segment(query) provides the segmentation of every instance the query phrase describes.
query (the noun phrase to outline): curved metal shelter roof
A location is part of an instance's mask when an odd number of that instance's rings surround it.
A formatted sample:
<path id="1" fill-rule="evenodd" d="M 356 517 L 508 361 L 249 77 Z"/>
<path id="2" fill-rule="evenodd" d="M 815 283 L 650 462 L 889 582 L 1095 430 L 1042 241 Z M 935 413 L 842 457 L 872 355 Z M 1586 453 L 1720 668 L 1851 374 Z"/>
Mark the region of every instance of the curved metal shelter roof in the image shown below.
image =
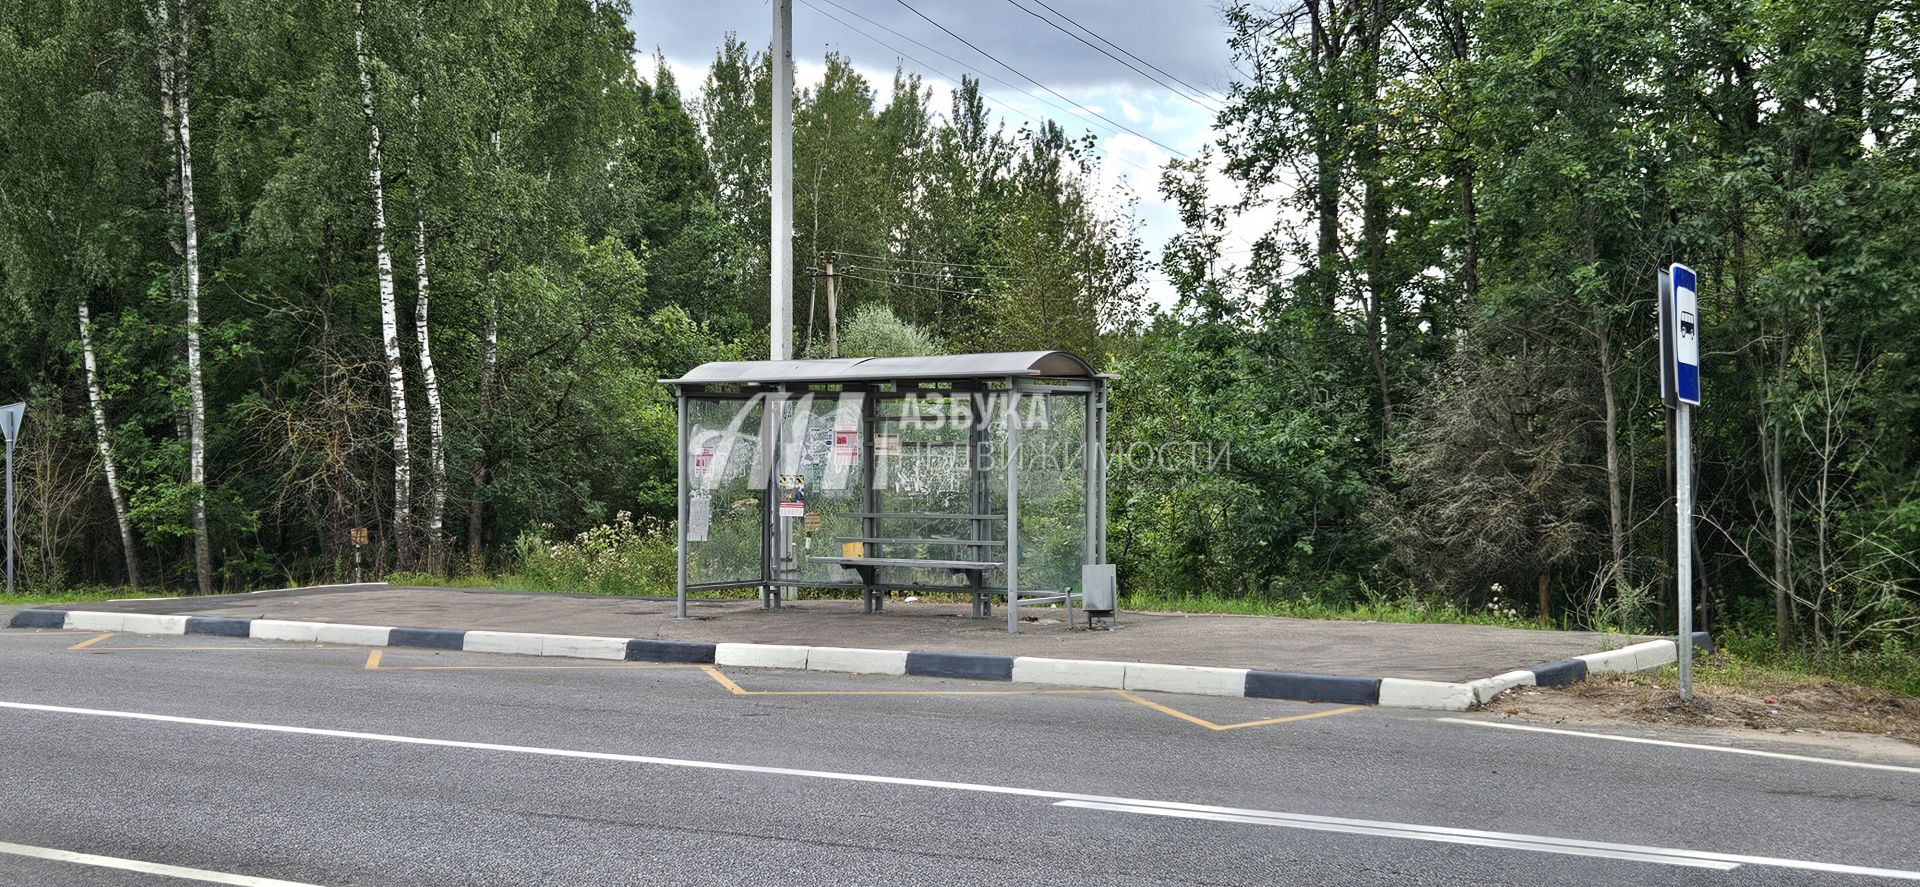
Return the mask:
<path id="1" fill-rule="evenodd" d="M 662 379 L 662 383 L 678 385 L 873 382 L 888 381 L 1019 377 L 1042 378 L 1094 378 L 1098 376 L 1087 362 L 1073 353 L 1058 350 L 907 357 L 848 358 L 774 361 L 733 361 L 705 363 L 677 379 Z"/>

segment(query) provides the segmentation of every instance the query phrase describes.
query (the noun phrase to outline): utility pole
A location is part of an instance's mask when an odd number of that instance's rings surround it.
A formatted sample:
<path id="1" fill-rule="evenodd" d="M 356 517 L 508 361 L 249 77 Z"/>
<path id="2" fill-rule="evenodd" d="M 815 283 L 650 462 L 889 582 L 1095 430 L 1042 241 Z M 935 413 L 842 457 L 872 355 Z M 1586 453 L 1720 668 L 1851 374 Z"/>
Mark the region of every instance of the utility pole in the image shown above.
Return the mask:
<path id="1" fill-rule="evenodd" d="M 770 258 L 771 293 L 770 336 L 771 360 L 786 360 L 792 357 L 792 277 L 792 97 L 793 91 L 792 0 L 773 0 L 772 143 L 772 200 Z"/>
<path id="2" fill-rule="evenodd" d="M 15 590 L 15 539 L 14 516 L 13 456 L 15 443 L 26 406 L 25 401 L 0 407 L 0 435 L 4 435 L 5 465 L 5 518 L 6 592 L 11 595 Z"/>
<path id="3" fill-rule="evenodd" d="M 826 252 L 821 255 L 826 283 L 826 291 L 828 320 L 829 358 L 839 358 L 837 314 L 837 275 L 835 271 L 836 255 L 832 252 Z"/>

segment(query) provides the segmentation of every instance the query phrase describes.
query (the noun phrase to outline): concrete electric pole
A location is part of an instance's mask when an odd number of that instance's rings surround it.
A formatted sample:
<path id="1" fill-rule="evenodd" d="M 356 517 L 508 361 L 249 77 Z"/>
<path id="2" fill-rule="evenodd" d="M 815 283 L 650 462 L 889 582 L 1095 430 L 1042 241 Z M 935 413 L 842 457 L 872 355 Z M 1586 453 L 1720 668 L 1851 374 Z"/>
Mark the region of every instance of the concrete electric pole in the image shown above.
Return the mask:
<path id="1" fill-rule="evenodd" d="M 792 97 L 793 93 L 792 0 L 773 0 L 772 143 L 772 205 L 770 243 L 771 312 L 770 317 L 770 355 L 772 360 L 786 360 L 792 357 L 792 276 Z"/>

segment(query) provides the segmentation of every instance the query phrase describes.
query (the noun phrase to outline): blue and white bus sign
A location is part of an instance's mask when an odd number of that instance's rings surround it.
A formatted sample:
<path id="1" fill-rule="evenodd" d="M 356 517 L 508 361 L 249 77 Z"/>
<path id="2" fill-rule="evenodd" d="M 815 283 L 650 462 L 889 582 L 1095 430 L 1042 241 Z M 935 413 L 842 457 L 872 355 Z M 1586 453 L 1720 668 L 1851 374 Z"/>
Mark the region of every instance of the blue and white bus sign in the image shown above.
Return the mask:
<path id="1" fill-rule="evenodd" d="M 1670 268 L 1672 303 L 1669 316 L 1672 320 L 1671 369 L 1675 398 L 1680 402 L 1696 406 L 1701 404 L 1699 353 L 1699 324 L 1697 291 L 1698 283 L 1695 271 L 1676 262 Z"/>

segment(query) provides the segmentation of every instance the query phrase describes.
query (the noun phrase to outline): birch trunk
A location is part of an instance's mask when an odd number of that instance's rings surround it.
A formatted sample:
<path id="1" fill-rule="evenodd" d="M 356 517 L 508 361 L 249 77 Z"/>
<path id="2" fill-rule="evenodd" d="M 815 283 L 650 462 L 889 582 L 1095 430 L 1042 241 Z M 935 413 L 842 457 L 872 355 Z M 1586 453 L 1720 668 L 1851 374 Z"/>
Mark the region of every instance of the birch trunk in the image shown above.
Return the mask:
<path id="1" fill-rule="evenodd" d="M 371 62 L 366 43 L 363 3 L 356 0 L 354 6 L 355 28 L 354 38 L 363 113 L 368 129 L 369 180 L 372 192 L 374 211 L 373 215 L 384 354 L 389 389 L 394 459 L 394 508 L 393 527 L 397 568 L 406 569 L 412 567 L 412 527 L 410 450 L 404 372 L 399 340 L 396 299 L 384 204 L 381 132 L 375 116 Z"/>
<path id="2" fill-rule="evenodd" d="M 1596 322 L 1594 333 L 1602 391 L 1605 463 L 1609 508 L 1609 537 L 1613 585 L 1618 589 L 1626 582 L 1625 513 L 1622 503 L 1622 487 L 1618 440 L 1619 430 L 1617 397 L 1612 377 L 1613 365 L 1610 337 L 1603 323 Z"/>
<path id="3" fill-rule="evenodd" d="M 112 450 L 91 335 L 91 323 L 89 309 L 84 297 L 76 302 L 86 384 L 99 453 L 103 464 L 103 470 L 122 541 L 129 586 L 137 588 L 141 585 L 138 557 L 127 508 L 118 482 L 117 469 Z"/>
<path id="4" fill-rule="evenodd" d="M 428 249 L 423 190 L 425 182 L 416 169 L 413 183 L 416 236 L 415 263 L 417 290 L 416 317 L 415 322 L 420 368 L 429 412 L 430 470 L 426 522 L 427 570 L 437 573 L 444 569 L 445 548 L 443 530 L 447 484 L 445 455 L 443 407 L 431 350 L 429 326 L 430 289 L 428 267 Z M 420 141 L 421 89 L 417 86 L 412 98 L 416 147 Z"/>
<path id="5" fill-rule="evenodd" d="M 188 439 L 188 480 L 190 491 L 190 517 L 194 535 L 194 560 L 198 590 L 204 595 L 212 592 L 211 559 L 206 511 L 205 402 L 200 343 L 199 285 L 200 281 L 197 226 L 191 147 L 191 128 L 187 26 L 183 9 L 181 21 L 169 28 L 172 45 L 172 58 L 165 57 L 163 48 L 163 78 L 171 79 L 177 122 L 174 141 L 178 170 L 184 270 L 183 296 L 186 318 L 186 355 L 189 396 Z M 158 18 L 163 25 L 170 21 L 166 0 L 160 0 Z"/>

